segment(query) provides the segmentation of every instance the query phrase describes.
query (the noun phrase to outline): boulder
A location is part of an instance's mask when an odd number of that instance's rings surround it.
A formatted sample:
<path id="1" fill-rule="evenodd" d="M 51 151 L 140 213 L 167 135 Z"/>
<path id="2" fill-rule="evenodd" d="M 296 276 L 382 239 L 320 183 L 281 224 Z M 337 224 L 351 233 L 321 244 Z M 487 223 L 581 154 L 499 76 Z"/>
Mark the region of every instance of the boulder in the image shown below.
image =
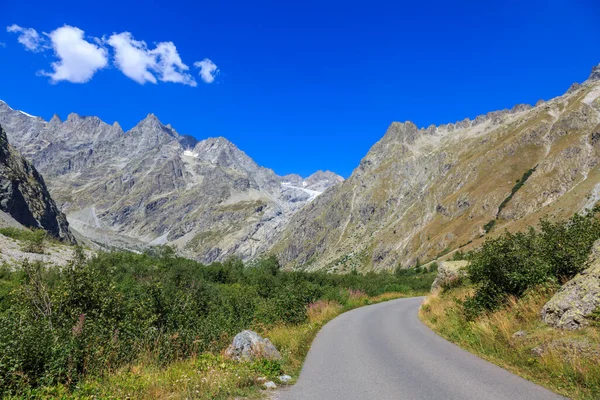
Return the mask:
<path id="1" fill-rule="evenodd" d="M 431 291 L 435 291 L 441 289 L 445 285 L 451 284 L 451 283 L 460 279 L 466 275 L 466 266 L 470 263 L 464 259 L 459 261 L 444 261 L 438 263 L 438 272 L 436 277 L 432 285 Z"/>
<path id="2" fill-rule="evenodd" d="M 263 338 L 255 332 L 250 330 L 244 330 L 235 336 L 231 345 L 225 350 L 225 356 L 236 361 L 251 361 L 257 359 L 281 360 L 281 355 L 275 346 L 274 346 L 269 339 Z"/>
<path id="3" fill-rule="evenodd" d="M 597 241 L 594 245 L 587 268 L 564 285 L 559 290 L 544 306 L 541 312 L 541 316 L 544 322 L 553 327 L 562 329 L 575 330 L 590 324 L 586 318 L 600 308 L 600 241 Z"/>
<path id="4" fill-rule="evenodd" d="M 277 385 L 272 381 L 268 381 L 263 384 L 263 386 L 267 389 L 276 389 L 277 387 Z"/>

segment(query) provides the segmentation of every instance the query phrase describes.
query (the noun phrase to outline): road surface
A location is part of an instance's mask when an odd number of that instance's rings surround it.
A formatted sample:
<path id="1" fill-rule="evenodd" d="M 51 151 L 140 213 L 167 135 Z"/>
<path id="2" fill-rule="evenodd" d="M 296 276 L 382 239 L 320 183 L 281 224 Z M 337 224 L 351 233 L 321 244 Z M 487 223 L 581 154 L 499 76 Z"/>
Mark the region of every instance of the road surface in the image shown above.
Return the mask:
<path id="1" fill-rule="evenodd" d="M 419 399 L 468 400 L 563 399 L 561 397 L 465 351 L 435 334 L 419 320 L 417 314 L 422 298 L 409 298 L 396 300 L 356 309 L 341 315 L 324 326 L 313 343 L 297 383 L 289 389 L 280 391 L 274 398 L 285 400 L 372 400 L 397 399 L 406 400 Z"/>

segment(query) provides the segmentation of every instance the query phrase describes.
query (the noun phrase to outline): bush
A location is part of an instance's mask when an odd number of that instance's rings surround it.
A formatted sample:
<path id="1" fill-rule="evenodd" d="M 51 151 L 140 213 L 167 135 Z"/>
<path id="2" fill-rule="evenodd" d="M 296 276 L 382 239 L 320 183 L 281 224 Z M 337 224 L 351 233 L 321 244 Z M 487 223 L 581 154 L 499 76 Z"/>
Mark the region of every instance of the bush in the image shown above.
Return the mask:
<path id="1" fill-rule="evenodd" d="M 49 239 L 46 231 L 42 229 L 22 229 L 10 227 L 0 228 L 0 234 L 13 239 L 23 242 L 23 246 L 22 250 L 26 252 L 44 254 L 45 242 Z"/>
<path id="2" fill-rule="evenodd" d="M 476 294 L 465 302 L 465 310 L 471 317 L 485 310 L 492 310 L 501 305 L 507 296 L 520 297 L 529 289 L 542 284 L 551 283 L 558 284 L 570 279 L 585 268 L 587 258 L 595 241 L 600 238 L 600 222 L 595 216 L 595 211 L 585 215 L 576 215 L 567 221 L 553 223 L 543 220 L 540 224 L 541 228 L 539 232 L 531 228 L 526 232 L 513 234 L 508 232 L 497 238 L 487 240 L 480 249 L 471 255 L 471 262 L 467 269 L 470 280 L 477 286 Z"/>
<path id="3" fill-rule="evenodd" d="M 246 266 L 237 259 L 206 265 L 178 257 L 165 246 L 144 254 L 124 252 L 102 253 L 86 261 L 81 249 L 77 250 L 78 257 L 67 267 L 58 268 L 40 264 L 23 264 L 20 269 L 0 268 L 0 397 L 21 395 L 33 388 L 46 385 L 76 385 L 84 376 L 99 375 L 143 359 L 161 365 L 208 351 L 221 351 L 239 331 L 274 324 L 298 324 L 306 321 L 308 306 L 320 299 L 332 301 L 344 306 L 352 302 L 352 295 L 373 296 L 389 291 L 427 291 L 436 274 L 423 271 L 418 274 L 413 270 L 397 274 L 379 273 L 338 275 L 323 273 L 283 272 L 273 256 Z M 269 374 L 278 372 L 279 364 L 271 363 L 252 366 Z M 201 359 L 205 364 L 215 360 Z"/>

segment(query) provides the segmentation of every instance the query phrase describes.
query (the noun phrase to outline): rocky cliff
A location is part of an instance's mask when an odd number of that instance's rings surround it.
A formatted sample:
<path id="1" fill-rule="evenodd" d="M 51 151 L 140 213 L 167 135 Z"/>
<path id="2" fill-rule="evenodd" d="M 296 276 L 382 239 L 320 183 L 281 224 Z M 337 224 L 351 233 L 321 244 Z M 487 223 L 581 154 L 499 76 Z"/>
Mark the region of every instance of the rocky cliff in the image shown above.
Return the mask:
<path id="1" fill-rule="evenodd" d="M 286 225 L 292 215 L 319 195 L 323 190 L 344 179 L 329 172 L 315 174 L 297 185 L 278 176 L 271 170 L 260 166 L 225 138 L 212 138 L 200 141 L 178 133 L 169 125 L 162 124 L 152 113 L 126 133 L 118 123 L 110 125 L 97 118 L 70 114 L 64 123 L 57 115 L 48 121 L 12 109 L 6 103 L 0 102 L 0 123 L 4 124 L 10 139 L 46 177 L 52 195 L 62 207 L 75 230 L 96 243 L 106 247 L 142 249 L 149 245 L 172 244 L 184 255 L 205 262 L 221 260 L 233 255 L 248 259 L 266 251 L 276 233 Z"/>
<path id="2" fill-rule="evenodd" d="M 53 236 L 64 241 L 74 243 L 75 239 L 69 230 L 66 218 L 59 210 L 51 197 L 42 177 L 32 165 L 24 158 L 9 143 L 4 129 L 0 125 L 0 212 L 11 219 L 26 227 L 44 229 Z"/>
<path id="3" fill-rule="evenodd" d="M 485 237 L 505 230 L 520 230 L 547 215 L 563 218 L 590 207 L 600 199 L 600 67 L 595 67 L 586 83 L 572 86 L 566 94 L 546 102 L 540 102 L 534 107 L 523 105 L 451 124 L 418 129 L 412 122 L 392 123 L 381 140 L 373 146 L 349 179 L 327 191 L 295 215 L 279 237 L 274 249 L 287 268 L 323 269 L 339 272 L 354 269 L 392 269 L 398 265 L 409 266 L 435 259 L 456 249 L 476 246 Z"/>

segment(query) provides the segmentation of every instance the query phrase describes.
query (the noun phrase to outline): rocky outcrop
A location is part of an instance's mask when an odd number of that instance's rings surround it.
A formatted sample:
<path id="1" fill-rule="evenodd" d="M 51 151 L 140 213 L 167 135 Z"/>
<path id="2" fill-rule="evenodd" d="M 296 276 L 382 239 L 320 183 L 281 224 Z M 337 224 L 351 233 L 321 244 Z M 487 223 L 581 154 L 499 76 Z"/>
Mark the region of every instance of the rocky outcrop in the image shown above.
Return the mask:
<path id="1" fill-rule="evenodd" d="M 236 361 L 251 361 L 257 359 L 262 359 L 277 360 L 281 359 L 281 355 L 279 352 L 269 339 L 263 338 L 255 332 L 250 330 L 244 330 L 235 336 L 231 345 L 225 350 L 225 356 Z"/>
<path id="2" fill-rule="evenodd" d="M 381 140 L 372 147 L 349 178 L 328 190 L 292 217 L 289 223 L 279 235 L 273 248 L 284 268 L 346 272 L 353 270 L 392 270 L 399 265 L 412 266 L 435 259 L 453 249 L 462 248 L 467 251 L 481 244 L 484 239 L 507 230 L 516 231 L 537 224 L 541 216 L 552 215 L 565 218 L 582 210 L 598 190 L 594 189 L 600 182 L 597 170 L 600 163 L 600 81 L 595 78 L 600 69 L 596 68 L 587 82 L 574 86 L 569 93 L 532 107 L 519 106 L 451 124 L 421 128 L 410 122 L 393 122 Z M 535 167 L 534 171 L 524 184 L 509 198 L 518 180 Z M 494 219 L 495 227 L 489 224 Z"/>
<path id="3" fill-rule="evenodd" d="M 588 81 L 596 81 L 600 80 L 600 65 L 598 65 L 593 67 L 590 77 L 589 76 Z"/>
<path id="4" fill-rule="evenodd" d="M 112 247 L 140 250 L 148 246 L 167 244 L 175 246 L 180 254 L 206 263 L 234 256 L 249 259 L 265 252 L 270 246 L 273 238 L 297 211 L 316 198 L 323 191 L 343 178 L 329 172 L 307 178 L 307 187 L 282 184 L 282 179 L 271 170 L 258 165 L 246 154 L 225 138 L 211 138 L 200 141 L 179 133 L 169 125 L 164 125 L 154 114 L 150 114 L 126 133 L 117 122 L 110 125 L 95 117 L 85 117 L 72 113 L 63 123 L 57 115 L 48 122 L 13 109 L 0 101 L 0 123 L 4 124 L 11 142 L 25 154 L 44 175 L 52 195 L 66 214 L 74 230 L 96 243 Z"/>
<path id="5" fill-rule="evenodd" d="M 437 275 L 432 285 L 431 290 L 432 292 L 440 289 L 447 285 L 451 285 L 455 282 L 457 282 L 467 275 L 466 268 L 469 264 L 468 261 L 461 260 L 459 261 L 444 261 L 438 263 L 438 270 Z"/>
<path id="6" fill-rule="evenodd" d="M 588 268 L 576 276 L 560 288 L 558 292 L 545 304 L 541 312 L 542 320 L 547 324 L 553 327 L 562 329 L 575 330 L 585 326 L 589 325 L 588 316 L 600 309 L 600 240 L 594 244 L 593 252 L 590 257 Z"/>
<path id="7" fill-rule="evenodd" d="M 10 216 L 13 220 L 26 227 L 45 229 L 50 235 L 67 242 L 74 243 L 75 239 L 71 233 L 65 216 L 59 210 L 50 195 L 42 177 L 32 165 L 16 151 L 9 143 L 5 132 L 0 125 L 0 211 Z"/>

